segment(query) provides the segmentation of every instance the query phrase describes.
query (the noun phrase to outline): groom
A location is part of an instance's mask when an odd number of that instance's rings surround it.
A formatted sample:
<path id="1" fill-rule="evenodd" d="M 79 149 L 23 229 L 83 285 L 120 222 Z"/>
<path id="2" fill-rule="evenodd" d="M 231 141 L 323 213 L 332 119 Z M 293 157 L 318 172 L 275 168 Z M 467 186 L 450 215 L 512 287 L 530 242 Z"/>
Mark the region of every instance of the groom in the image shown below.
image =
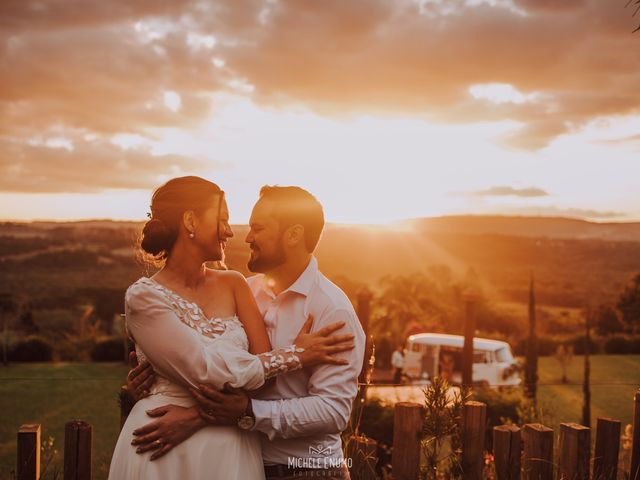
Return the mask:
<path id="1" fill-rule="evenodd" d="M 346 428 L 358 387 L 357 381 L 363 363 L 365 336 L 351 303 L 344 293 L 319 272 L 313 252 L 319 240 L 324 224 L 323 207 L 310 193 L 298 187 L 272 187 L 264 186 L 251 215 L 250 230 L 245 240 L 252 249 L 248 269 L 259 274 L 247 279 L 264 319 L 273 349 L 291 345 L 307 316 L 313 316 L 313 331 L 342 320 L 346 329 L 355 336 L 353 350 L 339 354 L 346 361 L 346 365 L 322 365 L 276 377 L 275 381 L 250 399 L 242 390 L 216 391 L 204 385 L 193 393 L 200 407 L 186 408 L 170 405 L 147 412 L 158 419 L 134 432 L 138 453 L 156 449 L 151 459 L 159 457 L 206 425 L 237 425 L 240 429 L 260 431 L 266 478 L 270 480 L 299 478 L 348 479 L 347 461 L 343 458 L 340 433 Z M 153 383 L 153 371 L 148 364 L 134 368 L 128 375 L 126 387 L 138 397 Z"/>

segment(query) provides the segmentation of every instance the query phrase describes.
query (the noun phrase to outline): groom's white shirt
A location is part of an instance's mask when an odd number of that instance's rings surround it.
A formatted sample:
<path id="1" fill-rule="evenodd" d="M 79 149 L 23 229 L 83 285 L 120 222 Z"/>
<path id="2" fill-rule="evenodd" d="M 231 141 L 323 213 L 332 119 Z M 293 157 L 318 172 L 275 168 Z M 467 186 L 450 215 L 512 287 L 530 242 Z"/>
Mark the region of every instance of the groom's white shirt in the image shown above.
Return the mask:
<path id="1" fill-rule="evenodd" d="M 351 333 L 355 335 L 355 349 L 336 355 L 349 360 L 349 365 L 323 365 L 277 376 L 273 385 L 260 392 L 257 399 L 251 401 L 256 420 L 255 430 L 264 433 L 262 445 L 263 460 L 266 465 L 280 464 L 318 468 L 334 468 L 342 458 L 342 453 L 340 433 L 346 428 L 357 391 L 357 381 L 362 366 L 365 346 L 365 335 L 351 303 L 345 293 L 319 272 L 316 259 L 312 257 L 309 265 L 291 287 L 275 296 L 265 283 L 263 274 L 250 277 L 248 281 L 264 319 L 273 348 L 285 347 L 292 344 L 309 314 L 314 316 L 312 332 L 337 321 L 346 321 L 346 326 L 336 333 Z"/>

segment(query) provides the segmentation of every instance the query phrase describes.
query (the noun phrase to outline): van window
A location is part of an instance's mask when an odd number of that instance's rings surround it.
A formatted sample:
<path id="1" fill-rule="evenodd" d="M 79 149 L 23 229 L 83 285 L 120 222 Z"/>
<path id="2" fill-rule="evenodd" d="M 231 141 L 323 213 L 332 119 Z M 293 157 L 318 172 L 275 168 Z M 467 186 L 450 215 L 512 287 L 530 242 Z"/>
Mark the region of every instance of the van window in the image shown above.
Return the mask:
<path id="1" fill-rule="evenodd" d="M 505 347 L 503 347 L 495 351 L 495 355 L 498 362 L 503 363 L 509 363 L 513 362 L 513 357 L 509 348 Z"/>
<path id="2" fill-rule="evenodd" d="M 487 356 L 487 352 L 475 350 L 473 353 L 473 363 L 486 363 L 488 360 Z"/>

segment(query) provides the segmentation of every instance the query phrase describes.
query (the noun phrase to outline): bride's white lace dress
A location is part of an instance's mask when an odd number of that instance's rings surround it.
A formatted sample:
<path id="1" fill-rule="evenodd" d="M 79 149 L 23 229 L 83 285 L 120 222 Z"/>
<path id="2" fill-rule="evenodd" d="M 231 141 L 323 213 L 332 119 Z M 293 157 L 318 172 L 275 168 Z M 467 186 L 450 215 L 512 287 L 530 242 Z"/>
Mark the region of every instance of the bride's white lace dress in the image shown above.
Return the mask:
<path id="1" fill-rule="evenodd" d="M 134 430 L 154 420 L 144 412 L 164 405 L 173 404 L 188 407 L 196 404 L 186 388 L 206 384 L 221 388 L 226 382 L 235 387 L 253 389 L 260 387 L 268 377 L 300 367 L 299 359 L 290 348 L 255 356 L 248 352 L 248 339 L 238 317 L 208 319 L 197 305 L 187 301 L 154 280 L 143 277 L 128 289 L 125 302 L 128 329 L 135 340 L 138 360 L 148 360 L 154 368 L 157 379 L 149 395 L 135 404 L 119 436 L 110 465 L 109 480 L 165 479 L 216 480 L 258 480 L 264 478 L 260 441 L 256 433 L 241 430 L 235 426 L 207 426 L 157 460 L 150 461 L 151 452 L 137 454 L 131 443 Z"/>

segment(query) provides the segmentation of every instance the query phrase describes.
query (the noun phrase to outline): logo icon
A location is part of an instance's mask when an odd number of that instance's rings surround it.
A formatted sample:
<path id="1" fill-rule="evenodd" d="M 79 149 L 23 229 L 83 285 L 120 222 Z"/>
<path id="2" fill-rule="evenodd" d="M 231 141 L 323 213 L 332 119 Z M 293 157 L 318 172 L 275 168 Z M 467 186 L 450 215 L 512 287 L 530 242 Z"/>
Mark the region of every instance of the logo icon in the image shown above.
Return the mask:
<path id="1" fill-rule="evenodd" d="M 317 448 L 313 446 L 309 446 L 309 454 L 314 455 L 312 454 L 319 455 L 330 455 L 332 454 L 332 450 L 330 446 L 326 446 L 326 447 L 321 444 L 320 443 L 317 447 Z"/>

